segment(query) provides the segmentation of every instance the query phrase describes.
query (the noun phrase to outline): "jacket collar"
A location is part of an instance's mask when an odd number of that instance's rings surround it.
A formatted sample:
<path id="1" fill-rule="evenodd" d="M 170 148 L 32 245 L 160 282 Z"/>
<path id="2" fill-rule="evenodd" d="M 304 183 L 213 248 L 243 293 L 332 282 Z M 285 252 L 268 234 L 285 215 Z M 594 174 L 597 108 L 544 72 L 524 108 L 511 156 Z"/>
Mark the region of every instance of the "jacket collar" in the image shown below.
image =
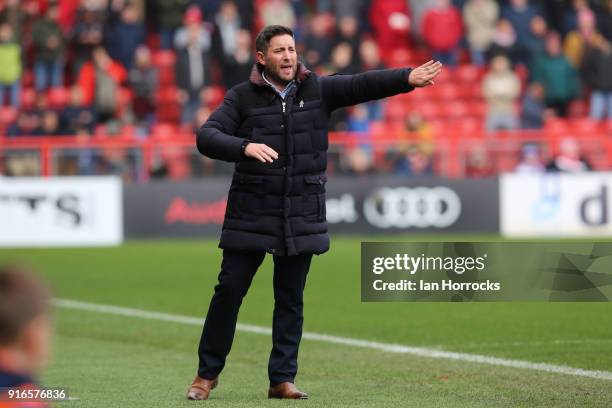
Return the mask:
<path id="1" fill-rule="evenodd" d="M 268 86 L 268 83 L 264 79 L 262 75 L 263 68 L 258 62 L 253 65 L 249 79 L 250 82 L 258 86 Z M 311 73 L 301 62 L 298 62 L 297 73 L 295 80 L 297 84 L 299 84 L 309 77 Z"/>

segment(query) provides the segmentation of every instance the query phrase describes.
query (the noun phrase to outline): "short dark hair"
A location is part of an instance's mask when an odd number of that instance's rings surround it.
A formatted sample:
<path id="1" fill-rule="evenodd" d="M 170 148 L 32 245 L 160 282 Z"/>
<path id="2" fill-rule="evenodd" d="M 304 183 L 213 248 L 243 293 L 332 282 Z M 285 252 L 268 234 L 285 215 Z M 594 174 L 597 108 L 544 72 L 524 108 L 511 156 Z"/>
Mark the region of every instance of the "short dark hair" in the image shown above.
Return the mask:
<path id="1" fill-rule="evenodd" d="M 294 32 L 289 28 L 284 26 L 278 25 L 270 25 L 263 28 L 257 36 L 255 43 L 256 51 L 260 51 L 265 53 L 269 46 L 270 41 L 273 37 L 281 35 L 289 35 L 294 38 Z"/>
<path id="2" fill-rule="evenodd" d="M 7 345 L 18 339 L 25 327 L 35 318 L 49 313 L 50 294 L 45 283 L 36 275 L 24 268 L 15 265 L 0 267 L 0 347 Z"/>

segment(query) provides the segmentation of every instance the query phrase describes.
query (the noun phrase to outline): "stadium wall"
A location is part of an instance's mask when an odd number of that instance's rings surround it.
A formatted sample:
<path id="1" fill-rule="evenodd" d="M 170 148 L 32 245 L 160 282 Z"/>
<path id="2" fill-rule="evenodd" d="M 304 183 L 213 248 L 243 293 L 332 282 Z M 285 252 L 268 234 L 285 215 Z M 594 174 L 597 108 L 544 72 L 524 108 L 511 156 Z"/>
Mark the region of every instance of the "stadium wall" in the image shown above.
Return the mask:
<path id="1" fill-rule="evenodd" d="M 327 185 L 326 214 L 331 233 L 362 234 L 437 232 L 496 234 L 511 238 L 532 237 L 612 237 L 612 173 L 597 173 L 527 175 L 507 174 L 491 179 L 453 180 L 436 178 L 374 177 L 331 177 Z M 230 178 L 210 178 L 185 182 L 154 182 L 143 184 L 123 184 L 118 177 L 0 178 L 0 246 L 100 246 L 117 245 L 127 238 L 218 237 L 222 224 Z"/>

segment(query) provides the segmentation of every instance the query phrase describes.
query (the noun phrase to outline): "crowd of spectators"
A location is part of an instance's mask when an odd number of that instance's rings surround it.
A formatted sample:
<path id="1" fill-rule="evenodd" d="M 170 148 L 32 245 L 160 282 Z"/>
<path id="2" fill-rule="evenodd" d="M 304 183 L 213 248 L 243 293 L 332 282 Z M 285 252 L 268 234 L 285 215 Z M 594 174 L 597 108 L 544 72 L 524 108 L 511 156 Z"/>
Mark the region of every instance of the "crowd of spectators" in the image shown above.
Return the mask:
<path id="1" fill-rule="evenodd" d="M 612 119 L 612 0 L 304 0 L 0 0 L 0 104 L 14 110 L 14 115 L 0 114 L 0 131 L 11 137 L 46 135 L 92 135 L 102 128 L 128 126 L 138 137 L 149 137 L 160 124 L 170 123 L 187 133 L 201 124 L 223 96 L 224 90 L 246 79 L 254 61 L 252 41 L 261 26 L 279 23 L 294 28 L 300 56 L 307 66 L 321 75 L 335 73 L 346 74 L 424 61 L 431 56 L 450 67 L 467 64 L 482 68 L 483 77 L 469 86 L 479 88 L 487 108 L 482 122 L 487 130 L 539 129 L 548 117 L 568 117 L 573 101 L 587 100 L 588 116 L 595 120 Z M 386 119 L 384 103 L 371 103 L 332 115 L 332 126 L 334 130 L 364 133 L 363 141 L 344 159 L 357 174 L 372 170 L 374 153 L 368 136 L 374 123 Z M 390 170 L 403 174 L 431 174 L 433 142 L 424 119 L 404 112 L 406 131 L 427 135 L 417 143 L 403 143 L 385 155 Z M 475 151 L 473 160 L 482 169 L 482 152 Z"/>

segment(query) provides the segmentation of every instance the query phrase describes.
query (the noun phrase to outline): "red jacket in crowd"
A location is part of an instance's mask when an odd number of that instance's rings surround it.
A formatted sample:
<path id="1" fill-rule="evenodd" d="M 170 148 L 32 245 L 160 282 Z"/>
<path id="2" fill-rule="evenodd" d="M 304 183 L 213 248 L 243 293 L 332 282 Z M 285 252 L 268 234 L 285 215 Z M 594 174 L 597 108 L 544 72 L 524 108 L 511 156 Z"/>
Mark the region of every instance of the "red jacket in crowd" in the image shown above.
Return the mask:
<path id="1" fill-rule="evenodd" d="M 425 13 L 422 25 L 422 36 L 427 45 L 434 51 L 443 52 L 447 52 L 452 50 L 458 46 L 463 34 L 463 25 L 461 16 L 457 8 L 452 6 L 445 9 L 432 9 Z"/>

